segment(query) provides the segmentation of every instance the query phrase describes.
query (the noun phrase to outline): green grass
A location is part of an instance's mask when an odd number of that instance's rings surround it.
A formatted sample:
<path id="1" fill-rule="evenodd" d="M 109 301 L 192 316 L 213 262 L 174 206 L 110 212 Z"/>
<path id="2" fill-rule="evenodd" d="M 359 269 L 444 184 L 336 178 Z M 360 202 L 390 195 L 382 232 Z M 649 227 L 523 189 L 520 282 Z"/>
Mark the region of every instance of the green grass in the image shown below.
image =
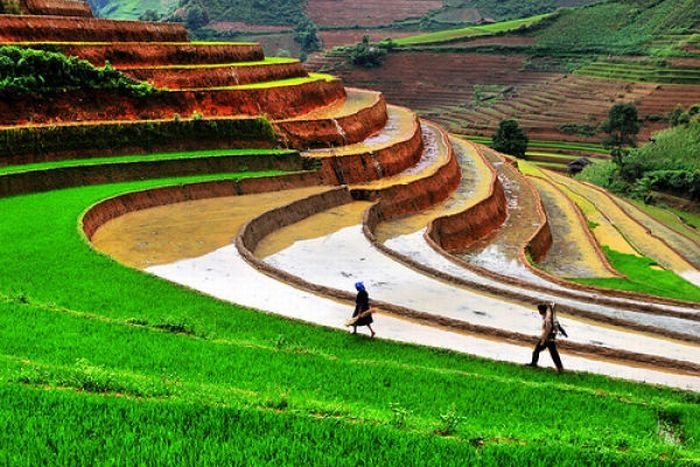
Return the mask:
<path id="1" fill-rule="evenodd" d="M 249 67 L 270 65 L 279 64 L 288 64 L 299 63 L 298 59 L 282 57 L 266 57 L 265 60 L 259 61 L 253 61 L 229 63 L 199 64 L 184 65 L 182 64 L 158 66 L 147 66 L 119 67 L 120 70 L 138 69 L 149 68 L 147 69 L 168 70 L 193 69 L 212 69 L 219 68 L 242 67 Z"/>
<path id="2" fill-rule="evenodd" d="M 609 151 L 601 146 L 603 145 L 561 141 L 530 140 L 528 147 L 530 148 L 545 149 L 556 149 L 576 151 L 584 151 L 599 154 L 609 154 Z M 491 138 L 482 136 L 468 136 L 463 136 L 463 137 L 477 143 L 488 145 L 491 143 Z"/>
<path id="3" fill-rule="evenodd" d="M 568 53 L 574 52 L 629 53 L 650 53 L 657 38 L 676 33 L 686 33 L 694 28 L 700 18 L 696 0 L 643 0 L 635 1 L 624 0 L 620 1 L 601 2 L 587 7 L 562 11 L 552 23 L 536 32 L 537 46 L 543 50 Z"/>
<path id="4" fill-rule="evenodd" d="M 544 463 L 637 465 L 700 460 L 700 409 L 698 395 L 584 374 L 555 374 L 438 350 L 363 338 L 273 316 L 216 300 L 123 266 L 89 248 L 76 225 L 87 206 L 119 194 L 152 187 L 210 179 L 189 177 L 94 186 L 0 199 L 0 249 L 0 428 L 0 462 L 13 464 L 74 463 L 90 458 L 100 463 L 211 463 L 464 465 L 473 463 L 522 465 Z M 659 424 L 669 422 L 682 443 L 673 445 L 658 434 Z M 254 174 L 229 174 L 235 178 Z"/>
<path id="5" fill-rule="evenodd" d="M 258 155 L 265 156 L 285 155 L 297 152 L 293 150 L 263 149 L 216 149 L 214 150 L 189 151 L 120 156 L 65 160 L 0 167 L 0 176 L 10 174 L 70 167 L 79 167 L 105 165 L 121 163 L 151 162 L 184 159 L 193 159 L 209 157 L 229 157 Z"/>
<path id="6" fill-rule="evenodd" d="M 326 74 L 314 73 L 310 73 L 308 77 L 302 77 L 290 78 L 279 80 L 262 82 L 240 85 L 227 86 L 203 88 L 189 88 L 184 90 L 206 90 L 210 91 L 215 90 L 239 90 L 262 89 L 291 86 L 295 86 L 320 81 L 330 82 L 337 79 L 335 76 Z"/>
<path id="7" fill-rule="evenodd" d="M 607 247 L 602 247 L 612 266 L 627 277 L 627 279 L 619 278 L 595 279 L 573 279 L 576 281 L 585 284 L 614 289 L 631 291 L 661 296 L 680 300 L 700 302 L 700 288 L 693 285 L 671 271 L 654 269 L 652 267 L 657 265 L 654 261 L 646 257 L 639 257 L 618 252 Z"/>
<path id="8" fill-rule="evenodd" d="M 544 14 L 526 18 L 478 26 L 471 26 L 464 28 L 441 31 L 396 39 L 394 42 L 399 45 L 411 45 L 424 44 L 445 43 L 467 39 L 475 37 L 488 36 L 525 29 L 533 26 L 552 14 Z"/>
<path id="9" fill-rule="evenodd" d="M 629 201 L 641 210 L 658 220 L 662 223 L 683 234 L 691 238 L 697 242 L 700 242 L 700 215 L 666 207 L 661 207 L 650 205 L 638 200 L 631 200 Z"/>
<path id="10" fill-rule="evenodd" d="M 623 62 L 619 63 L 605 62 L 595 62 L 578 69 L 575 73 L 608 80 L 621 80 L 637 82 L 648 82 L 666 84 L 700 84 L 700 71 L 696 69 L 671 67 L 662 67 L 652 64 L 641 64 L 634 62 Z"/>

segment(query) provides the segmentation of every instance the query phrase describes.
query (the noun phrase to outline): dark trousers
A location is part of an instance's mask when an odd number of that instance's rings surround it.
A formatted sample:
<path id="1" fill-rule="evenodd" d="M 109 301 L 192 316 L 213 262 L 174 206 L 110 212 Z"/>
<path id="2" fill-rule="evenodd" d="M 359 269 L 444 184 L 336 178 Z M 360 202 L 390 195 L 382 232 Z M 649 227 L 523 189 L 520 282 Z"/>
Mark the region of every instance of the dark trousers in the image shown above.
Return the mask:
<path id="1" fill-rule="evenodd" d="M 563 366 L 561 360 L 554 341 L 547 341 L 543 344 L 538 343 L 533 351 L 531 365 L 536 367 L 538 362 L 540 352 L 544 350 L 545 348 L 549 349 L 550 354 L 553 361 L 558 371 L 563 371 Z"/>

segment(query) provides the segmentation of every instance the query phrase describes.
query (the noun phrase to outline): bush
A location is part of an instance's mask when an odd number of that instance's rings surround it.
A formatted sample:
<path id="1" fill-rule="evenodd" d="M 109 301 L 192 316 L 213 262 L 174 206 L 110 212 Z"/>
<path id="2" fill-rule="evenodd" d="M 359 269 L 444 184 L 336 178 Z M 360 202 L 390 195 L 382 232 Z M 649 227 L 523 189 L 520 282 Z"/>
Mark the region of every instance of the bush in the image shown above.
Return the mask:
<path id="1" fill-rule="evenodd" d="M 560 131 L 565 134 L 584 136 L 593 136 L 597 134 L 597 128 L 589 125 L 575 124 L 565 124 L 560 126 Z"/>
<path id="2" fill-rule="evenodd" d="M 7 157 L 30 155 L 39 158 L 44 154 L 66 151 L 107 150 L 118 152 L 120 148 L 132 148 L 136 146 L 148 149 L 158 148 L 192 140 L 217 142 L 226 141 L 233 145 L 237 142 L 248 141 L 275 141 L 276 135 L 270 122 L 263 118 L 249 119 L 226 119 L 210 120 L 204 119 L 180 120 L 175 118 L 169 121 L 127 122 L 111 124 L 43 126 L 39 127 L 11 127 L 0 130 L 0 155 Z"/>
<path id="3" fill-rule="evenodd" d="M 0 47 L 0 98 L 20 98 L 25 95 L 32 94 L 43 96 L 84 89 L 117 91 L 133 97 L 145 97 L 158 92 L 150 85 L 132 80 L 114 69 L 108 63 L 102 68 L 96 68 L 87 61 L 54 52 L 9 46 Z"/>
<path id="4" fill-rule="evenodd" d="M 305 16 L 297 23 L 294 29 L 294 41 L 300 45 L 301 51 L 307 54 L 311 52 L 317 51 L 322 49 L 322 42 L 318 35 L 318 28 L 312 20 Z"/>
<path id="5" fill-rule="evenodd" d="M 527 134 L 519 125 L 517 121 L 513 120 L 503 120 L 499 125 L 497 132 L 493 135 L 491 147 L 496 150 L 507 154 L 522 158 L 524 157 L 529 141 Z"/>
<path id="6" fill-rule="evenodd" d="M 349 54 L 348 57 L 349 61 L 354 65 L 366 68 L 373 68 L 381 66 L 387 53 L 385 48 L 370 44 L 369 36 L 364 36 L 360 43 L 348 49 Z"/>

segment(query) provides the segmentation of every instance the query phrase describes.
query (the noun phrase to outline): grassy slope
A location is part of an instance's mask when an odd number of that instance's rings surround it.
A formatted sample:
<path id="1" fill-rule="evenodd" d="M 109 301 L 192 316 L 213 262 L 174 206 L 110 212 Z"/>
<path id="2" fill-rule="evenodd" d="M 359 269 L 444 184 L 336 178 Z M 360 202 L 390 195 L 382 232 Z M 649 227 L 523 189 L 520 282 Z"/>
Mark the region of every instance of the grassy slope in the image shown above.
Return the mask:
<path id="1" fill-rule="evenodd" d="M 544 19 L 550 16 L 550 13 L 526 18 L 491 24 L 478 26 L 474 26 L 458 29 L 453 29 L 396 39 L 395 42 L 400 45 L 430 44 L 437 43 L 446 43 L 474 37 L 489 36 L 502 33 L 516 31 L 522 28 L 528 28 L 538 23 Z"/>
<path id="2" fill-rule="evenodd" d="M 217 157 L 228 157 L 258 155 L 264 156 L 289 154 L 296 152 L 292 150 L 264 149 L 214 149 L 212 150 L 189 151 L 131 155 L 75 159 L 28 164 L 0 167 L 0 176 L 10 174 L 58 168 L 104 165 L 117 163 L 161 161 L 184 159 L 192 159 L 216 156 Z"/>
<path id="3" fill-rule="evenodd" d="M 43 460 L 66 463 L 79 458 L 120 459 L 128 463 L 193 459 L 215 462 L 234 460 L 285 463 L 425 463 L 460 464 L 469 459 L 491 463 L 560 462 L 633 464 L 655 462 L 661 456 L 676 459 L 699 459 L 700 415 L 696 395 L 578 374 L 555 375 L 451 353 L 380 341 L 370 341 L 225 304 L 124 267 L 88 249 L 77 230 L 75 221 L 88 205 L 118 193 L 187 180 L 175 179 L 97 186 L 0 199 L 4 220 L 0 225 L 0 274 L 0 381 L 0 461 L 35 463 Z M 675 447 L 656 435 L 660 419 L 681 436 L 684 444 Z M 462 416 L 452 437 L 442 439 L 433 430 L 448 428 Z"/>
<path id="4" fill-rule="evenodd" d="M 632 291 L 690 301 L 700 302 L 700 288 L 686 281 L 671 271 L 655 269 L 656 263 L 647 257 L 640 257 L 621 253 L 604 246 L 603 249 L 611 264 L 615 269 L 626 275 L 627 279 L 618 278 L 592 279 L 573 279 L 578 282 L 607 288 Z"/>
<path id="5" fill-rule="evenodd" d="M 566 10 L 549 26 L 536 33 L 537 45 L 551 50 L 565 52 L 593 50 L 603 53 L 614 52 L 639 52 L 648 50 L 653 40 L 669 33 L 683 33 L 691 31 L 700 18 L 696 0 L 622 0 L 611 2 L 606 2 L 574 10 Z"/>

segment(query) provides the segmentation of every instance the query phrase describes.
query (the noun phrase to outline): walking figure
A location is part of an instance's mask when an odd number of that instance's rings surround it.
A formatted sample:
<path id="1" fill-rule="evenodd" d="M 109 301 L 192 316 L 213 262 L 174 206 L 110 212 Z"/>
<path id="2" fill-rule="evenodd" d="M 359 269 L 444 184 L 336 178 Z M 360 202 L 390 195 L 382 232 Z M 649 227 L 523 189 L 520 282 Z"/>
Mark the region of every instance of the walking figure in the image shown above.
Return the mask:
<path id="1" fill-rule="evenodd" d="M 372 313 L 370 309 L 369 297 L 364 285 L 362 282 L 358 282 L 354 285 L 357 291 L 356 304 L 353 314 L 353 319 L 348 322 L 353 326 L 353 334 L 357 334 L 357 326 L 367 326 L 371 333 L 371 337 L 376 336 L 370 324 L 373 323 Z"/>
<path id="2" fill-rule="evenodd" d="M 564 370 L 559 354 L 556 347 L 556 336 L 558 332 L 567 337 L 566 333 L 556 320 L 554 315 L 555 311 L 555 303 L 551 302 L 549 305 L 542 303 L 537 306 L 539 312 L 543 320 L 542 327 L 543 331 L 532 353 L 532 361 L 526 366 L 537 367 L 540 352 L 547 348 L 556 367 L 560 373 Z"/>

